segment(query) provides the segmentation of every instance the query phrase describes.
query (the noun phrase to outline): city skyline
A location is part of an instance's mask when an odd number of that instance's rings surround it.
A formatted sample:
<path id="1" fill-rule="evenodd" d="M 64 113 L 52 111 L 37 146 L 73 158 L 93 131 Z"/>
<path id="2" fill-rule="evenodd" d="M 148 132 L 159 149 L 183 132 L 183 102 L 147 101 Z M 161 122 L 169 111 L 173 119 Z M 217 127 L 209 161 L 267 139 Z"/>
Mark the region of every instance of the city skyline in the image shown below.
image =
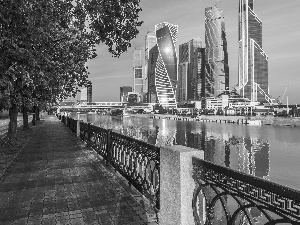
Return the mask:
<path id="1" fill-rule="evenodd" d="M 88 62 L 90 77 L 94 87 L 93 101 L 118 101 L 119 97 L 119 86 L 133 86 L 132 71 L 132 55 L 134 48 L 145 46 L 145 36 L 149 30 L 154 30 L 155 25 L 165 21 L 174 24 L 178 24 L 178 39 L 176 49 L 181 44 L 198 37 L 204 39 L 205 19 L 204 13 L 205 7 L 209 7 L 214 5 L 216 1 L 200 0 L 193 0 L 187 3 L 167 0 L 162 2 L 156 0 L 149 2 L 142 0 L 140 4 L 143 10 L 140 15 L 140 19 L 145 22 L 139 29 L 140 33 L 132 42 L 132 47 L 119 58 L 112 58 L 105 45 L 101 45 L 97 48 L 98 57 Z M 273 1 L 267 0 L 262 1 L 255 1 L 255 11 L 263 22 L 263 29 L 264 51 L 268 52 L 269 60 L 269 81 L 270 93 L 274 99 L 282 95 L 287 84 L 291 82 L 283 101 L 285 104 L 287 95 L 289 95 L 289 104 L 300 103 L 298 87 L 300 84 L 300 80 L 297 76 L 299 66 L 297 63 L 300 58 L 300 45 L 296 42 L 300 36 L 300 31 L 295 29 L 300 24 L 297 20 L 297 6 L 300 7 L 300 2 L 293 0 L 283 3 L 278 0 Z M 233 88 L 238 82 L 238 1 L 223 2 L 217 6 L 222 9 L 225 14 L 230 73 L 230 81 L 229 88 Z"/>

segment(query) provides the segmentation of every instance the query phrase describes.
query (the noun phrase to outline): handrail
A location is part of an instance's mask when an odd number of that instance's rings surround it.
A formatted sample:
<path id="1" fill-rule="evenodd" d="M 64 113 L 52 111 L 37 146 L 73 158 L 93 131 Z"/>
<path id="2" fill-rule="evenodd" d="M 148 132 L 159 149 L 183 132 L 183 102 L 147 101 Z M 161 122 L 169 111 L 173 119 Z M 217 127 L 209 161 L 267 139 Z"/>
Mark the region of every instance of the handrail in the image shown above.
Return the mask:
<path id="1" fill-rule="evenodd" d="M 281 223 L 296 224 L 300 224 L 300 192 L 274 183 L 266 180 L 243 173 L 196 158 L 193 158 L 193 177 L 197 185 L 194 191 L 193 203 L 192 201 L 195 223 L 198 224 L 214 224 L 215 219 L 220 220 L 220 211 L 222 211 L 223 219 L 229 224 L 236 224 L 237 221 L 243 221 L 247 224 L 257 224 L 253 222 L 258 219 L 264 224 L 277 224 Z M 260 218 L 254 218 L 254 214 L 259 215 Z M 202 210 L 199 209 L 199 204 L 202 204 Z M 217 216 L 213 210 L 219 211 Z M 203 214 L 203 208 L 207 209 Z M 235 206 L 232 205 L 235 201 Z"/>
<path id="2" fill-rule="evenodd" d="M 160 167 L 160 148 L 127 136 L 113 132 L 111 132 L 111 142 L 112 148 L 111 163 L 117 170 L 121 174 L 139 191 L 144 195 L 150 199 L 154 208 L 158 211 L 160 207 L 159 203 L 160 195 L 159 185 L 160 179 L 160 173 L 159 175 Z"/>
<path id="3" fill-rule="evenodd" d="M 113 132 L 109 129 L 106 129 L 82 122 L 80 122 L 80 138 L 90 146 L 110 164 L 123 176 L 128 180 L 130 185 L 132 185 L 145 196 L 150 199 L 153 207 L 158 211 L 159 209 L 159 170 L 160 166 L 159 153 L 160 148 L 133 138 Z"/>

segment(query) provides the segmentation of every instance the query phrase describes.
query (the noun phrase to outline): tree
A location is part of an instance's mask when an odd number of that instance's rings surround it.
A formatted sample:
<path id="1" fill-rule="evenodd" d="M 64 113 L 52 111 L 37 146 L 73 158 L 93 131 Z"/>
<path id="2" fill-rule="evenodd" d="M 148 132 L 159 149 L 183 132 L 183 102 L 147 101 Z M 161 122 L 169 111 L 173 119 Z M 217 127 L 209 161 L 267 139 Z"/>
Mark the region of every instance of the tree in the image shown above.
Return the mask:
<path id="1" fill-rule="evenodd" d="M 96 57 L 96 44 L 105 43 L 112 55 L 117 57 L 130 46 L 130 42 L 138 33 L 137 27 L 141 26 L 142 22 L 138 20 L 138 14 L 141 10 L 139 6 L 139 0 L 38 0 L 2 0 L 0 8 L 0 104 L 2 108 L 9 109 L 10 121 L 8 137 L 13 138 L 16 130 L 17 114 L 21 108 L 26 115 L 27 109 L 50 104 L 54 104 L 78 92 L 78 87 L 89 84 L 88 77 L 88 69 L 86 65 L 87 60 Z"/>

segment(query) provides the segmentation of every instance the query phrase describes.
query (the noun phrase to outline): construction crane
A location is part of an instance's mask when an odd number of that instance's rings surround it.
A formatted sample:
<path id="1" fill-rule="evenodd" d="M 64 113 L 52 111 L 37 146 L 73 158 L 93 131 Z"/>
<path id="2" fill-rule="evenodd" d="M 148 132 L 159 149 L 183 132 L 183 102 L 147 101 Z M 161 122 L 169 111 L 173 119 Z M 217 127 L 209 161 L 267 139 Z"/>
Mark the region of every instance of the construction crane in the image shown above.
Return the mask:
<path id="1" fill-rule="evenodd" d="M 280 99 L 280 95 L 277 99 L 277 103 L 279 104 L 282 104 L 282 102 L 287 90 L 290 83 L 289 81 L 288 83 L 285 88 L 285 89 L 281 98 Z"/>

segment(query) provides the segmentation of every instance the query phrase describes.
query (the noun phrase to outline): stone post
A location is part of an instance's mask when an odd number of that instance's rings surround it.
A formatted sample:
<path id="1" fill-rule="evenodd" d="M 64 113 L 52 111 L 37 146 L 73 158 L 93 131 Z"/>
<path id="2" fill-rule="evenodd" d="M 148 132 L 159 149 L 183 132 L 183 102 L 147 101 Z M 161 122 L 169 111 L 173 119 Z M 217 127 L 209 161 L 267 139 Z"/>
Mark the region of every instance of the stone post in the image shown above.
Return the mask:
<path id="1" fill-rule="evenodd" d="M 192 202 L 193 194 L 195 187 L 195 183 L 192 177 L 193 166 L 192 165 L 192 157 L 204 158 L 204 152 L 200 150 L 178 145 L 173 146 L 161 147 L 160 156 L 160 200 L 159 223 L 161 225 L 169 225 L 173 224 L 184 225 L 188 225 L 195 224 L 193 215 Z"/>

